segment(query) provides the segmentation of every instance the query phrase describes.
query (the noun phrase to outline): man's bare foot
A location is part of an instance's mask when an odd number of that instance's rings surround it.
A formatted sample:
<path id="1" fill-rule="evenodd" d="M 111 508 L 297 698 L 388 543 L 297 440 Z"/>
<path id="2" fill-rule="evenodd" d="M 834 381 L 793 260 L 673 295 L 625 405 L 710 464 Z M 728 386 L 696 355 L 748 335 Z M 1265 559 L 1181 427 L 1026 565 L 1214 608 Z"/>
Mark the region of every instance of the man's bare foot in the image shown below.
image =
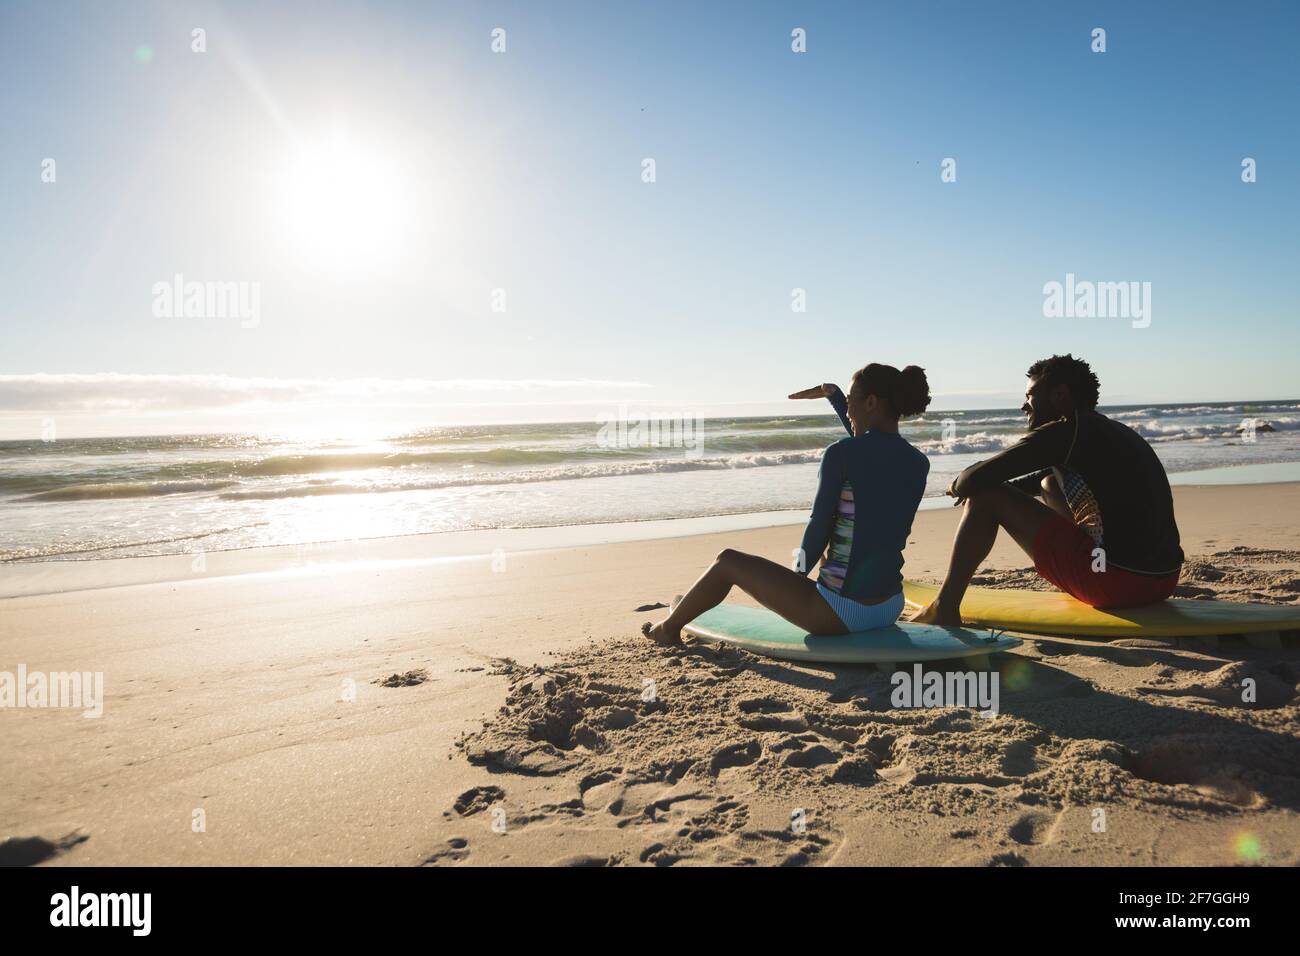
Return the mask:
<path id="1" fill-rule="evenodd" d="M 643 622 L 641 633 L 660 645 L 668 646 L 681 644 L 680 631 L 670 633 L 665 630 L 663 622 L 653 625 L 649 622 Z"/>
<path id="2" fill-rule="evenodd" d="M 941 605 L 937 600 L 929 604 L 910 619 L 910 623 L 925 624 L 947 627 L 961 627 L 960 610 Z"/>

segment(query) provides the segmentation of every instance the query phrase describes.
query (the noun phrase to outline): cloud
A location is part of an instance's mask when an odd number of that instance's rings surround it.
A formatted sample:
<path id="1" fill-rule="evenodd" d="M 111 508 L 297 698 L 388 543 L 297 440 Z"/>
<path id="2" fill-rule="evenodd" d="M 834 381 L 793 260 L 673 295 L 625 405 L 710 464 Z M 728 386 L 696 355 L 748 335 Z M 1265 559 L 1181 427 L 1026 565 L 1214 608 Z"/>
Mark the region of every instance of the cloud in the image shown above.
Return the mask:
<path id="1" fill-rule="evenodd" d="M 108 373 L 70 374 L 38 373 L 0 376 L 0 412 L 38 411 L 136 413 L 243 407 L 273 408 L 299 405 L 422 406 L 459 400 L 493 398 L 508 392 L 516 400 L 561 392 L 584 392 L 651 388 L 648 383 L 589 379 L 392 379 L 378 378 L 316 379 L 244 378 L 221 375 L 164 375 Z"/>

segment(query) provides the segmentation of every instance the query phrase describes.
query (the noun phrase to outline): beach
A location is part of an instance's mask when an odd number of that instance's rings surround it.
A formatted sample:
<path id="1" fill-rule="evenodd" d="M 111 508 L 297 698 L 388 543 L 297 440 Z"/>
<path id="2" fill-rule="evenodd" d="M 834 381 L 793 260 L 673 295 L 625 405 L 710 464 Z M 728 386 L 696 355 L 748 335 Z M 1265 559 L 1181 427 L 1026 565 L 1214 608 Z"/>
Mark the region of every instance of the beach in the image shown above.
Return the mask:
<path id="1" fill-rule="evenodd" d="M 1002 681 L 1001 711 L 990 719 L 963 708 L 892 709 L 888 673 L 867 667 L 792 665 L 692 643 L 666 651 L 638 637 L 640 624 L 664 612 L 636 610 L 680 594 L 724 546 L 787 562 L 803 528 L 796 518 L 767 527 L 538 548 L 546 535 L 479 536 L 468 555 L 433 535 L 183 555 L 92 561 L 5 565 L 0 574 L 23 581 L 0 602 L 0 670 L 103 673 L 102 717 L 73 708 L 17 708 L 4 715 L 0 835 L 37 861 L 55 865 L 486 865 L 491 864 L 1208 865 L 1300 863 L 1300 648 L 1291 637 L 1272 649 L 1232 640 L 1032 638 L 992 662 Z M 1182 596 L 1294 604 L 1300 591 L 1300 483 L 1174 488 L 1186 564 Z M 905 557 L 909 578 L 941 579 L 958 513 L 947 506 L 918 513 Z M 1034 587 L 1025 557 L 1003 533 L 976 584 Z M 1238 685 L 1253 678 L 1258 700 L 1243 704 Z"/>

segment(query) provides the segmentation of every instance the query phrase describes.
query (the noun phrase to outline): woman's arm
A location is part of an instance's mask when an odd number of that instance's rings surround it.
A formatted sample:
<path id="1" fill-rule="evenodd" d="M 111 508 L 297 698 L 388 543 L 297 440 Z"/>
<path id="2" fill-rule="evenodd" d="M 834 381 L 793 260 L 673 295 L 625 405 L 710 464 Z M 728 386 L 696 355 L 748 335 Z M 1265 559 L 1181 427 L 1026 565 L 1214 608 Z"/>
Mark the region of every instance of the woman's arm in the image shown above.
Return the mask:
<path id="1" fill-rule="evenodd" d="M 849 436 L 853 437 L 854 433 L 847 415 L 847 401 L 841 389 L 837 385 L 829 384 L 823 386 L 827 391 L 826 396 L 836 412 Z"/>
<path id="2" fill-rule="evenodd" d="M 815 386 L 789 395 L 789 399 L 804 399 L 820 397 L 827 397 L 850 437 L 854 434 L 849 420 L 847 416 L 847 401 L 840 387 L 833 383 L 826 383 L 819 386 Z"/>
<path id="3" fill-rule="evenodd" d="M 809 521 L 804 533 L 801 545 L 804 567 L 795 569 L 806 575 L 823 556 L 830 539 L 838 501 L 843 487 L 844 475 L 841 446 L 837 442 L 826 449 L 819 468 L 817 489 Z"/>

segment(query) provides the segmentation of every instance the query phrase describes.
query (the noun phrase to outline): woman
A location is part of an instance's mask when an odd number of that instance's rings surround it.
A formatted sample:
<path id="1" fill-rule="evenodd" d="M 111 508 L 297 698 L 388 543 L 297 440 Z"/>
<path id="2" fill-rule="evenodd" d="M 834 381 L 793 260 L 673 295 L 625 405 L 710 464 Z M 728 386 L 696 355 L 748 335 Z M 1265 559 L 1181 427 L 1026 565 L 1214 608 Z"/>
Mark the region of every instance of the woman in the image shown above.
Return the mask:
<path id="1" fill-rule="evenodd" d="M 680 643 L 680 628 L 724 600 L 735 584 L 765 606 L 813 635 L 836 635 L 894 624 L 903 610 L 902 553 L 928 477 L 929 459 L 899 435 L 899 418 L 923 413 L 930 401 L 928 384 L 922 368 L 871 364 L 855 373 L 847 400 L 836 384 L 824 384 L 790 395 L 792 399 L 828 397 L 851 436 L 831 444 L 823 455 L 813 507 L 794 570 L 762 557 L 726 548 L 659 624 L 644 624 L 641 632 L 660 644 Z M 822 567 L 816 584 L 806 577 L 816 559 Z"/>

